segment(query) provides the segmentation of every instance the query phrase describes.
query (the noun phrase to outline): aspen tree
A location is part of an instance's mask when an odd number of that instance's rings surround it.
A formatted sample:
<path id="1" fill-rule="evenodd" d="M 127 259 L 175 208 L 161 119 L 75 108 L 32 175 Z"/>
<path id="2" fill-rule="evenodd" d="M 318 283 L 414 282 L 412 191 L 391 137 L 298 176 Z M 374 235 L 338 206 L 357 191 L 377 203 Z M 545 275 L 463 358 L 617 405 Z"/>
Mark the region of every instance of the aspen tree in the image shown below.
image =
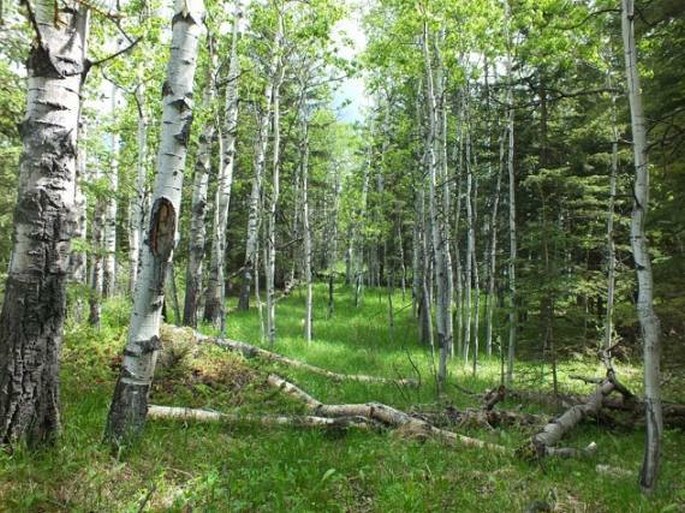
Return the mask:
<path id="1" fill-rule="evenodd" d="M 649 170 L 646 119 L 643 111 L 634 27 L 635 9 L 634 0 L 623 0 L 621 13 L 625 63 L 630 107 L 635 172 L 630 237 L 638 284 L 637 312 L 642 334 L 645 395 L 645 413 L 646 429 L 645 450 L 639 480 L 642 491 L 649 494 L 655 489 L 659 470 L 663 423 L 660 384 L 660 322 L 653 308 L 653 282 L 651 262 L 645 228 L 649 197 Z"/>
<path id="2" fill-rule="evenodd" d="M 19 170 L 19 189 L 14 214 L 13 245 L 0 318 L 0 444 L 12 444 L 24 438 L 30 447 L 52 442 L 60 430 L 59 377 L 59 358 L 66 308 L 66 287 L 71 240 L 75 222 L 74 213 L 77 139 L 81 102 L 81 89 L 89 67 L 86 58 L 86 44 L 89 26 L 88 10 L 81 2 L 38 0 L 29 16 L 36 37 L 27 61 L 27 99 L 25 116 L 19 127 L 23 148 Z"/>
<path id="3" fill-rule="evenodd" d="M 114 445 L 121 445 L 127 438 L 139 435 L 145 424 L 149 394 L 160 344 L 159 334 L 164 293 L 164 284 L 167 270 L 171 263 L 176 242 L 186 155 L 192 120 L 193 103 L 192 98 L 194 78 L 200 41 L 203 31 L 204 6 L 201 0 L 176 0 L 172 25 L 171 51 L 167 67 L 167 73 L 163 88 L 163 105 L 156 179 L 154 183 L 149 225 L 143 249 L 140 282 L 136 289 L 127 342 L 120 373 L 115 389 L 107 420 L 105 438 Z"/>

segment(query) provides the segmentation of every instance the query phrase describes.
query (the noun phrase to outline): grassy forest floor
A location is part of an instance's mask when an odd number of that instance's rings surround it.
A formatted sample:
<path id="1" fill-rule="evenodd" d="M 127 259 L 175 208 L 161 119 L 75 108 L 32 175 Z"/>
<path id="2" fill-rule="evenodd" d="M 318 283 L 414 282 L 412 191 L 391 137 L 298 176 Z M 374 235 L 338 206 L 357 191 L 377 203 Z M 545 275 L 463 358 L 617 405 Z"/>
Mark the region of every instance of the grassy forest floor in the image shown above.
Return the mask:
<path id="1" fill-rule="evenodd" d="M 585 459 L 550 459 L 533 463 L 481 449 L 446 445 L 438 440 L 422 440 L 394 431 L 329 430 L 170 420 L 149 420 L 143 439 L 115 454 L 100 443 L 104 422 L 117 373 L 118 357 L 125 341 L 129 312 L 128 302 L 122 299 L 107 303 L 100 332 L 70 321 L 63 350 L 62 382 L 63 434 L 55 448 L 34 454 L 20 448 L 12 454 L 0 453 L 0 511 L 15 512 L 399 512 L 503 512 L 546 511 L 573 512 L 685 512 L 685 436 L 678 430 L 665 431 L 662 472 L 658 492 L 648 500 L 639 493 L 636 476 L 642 458 L 643 431 L 617 427 L 612 429 L 590 422 L 583 423 L 565 438 L 564 446 L 583 447 L 593 440 L 599 445 L 595 456 Z M 268 373 L 278 373 L 325 403 L 382 402 L 407 411 L 420 405 L 433 409 L 479 407 L 479 398 L 463 391 L 481 392 L 499 383 L 499 361 L 482 361 L 476 378 L 458 360 L 451 363 L 450 384 L 444 397 L 437 403 L 429 351 L 416 343 L 416 328 L 407 299 L 395 294 L 394 326 L 390 327 L 386 294 L 367 289 L 362 307 L 355 309 L 350 291 L 338 288 L 333 318 L 327 319 L 326 289 L 316 287 L 314 342 L 308 346 L 301 338 L 304 298 L 299 290 L 281 301 L 278 308 L 278 340 L 273 350 L 337 372 L 420 379 L 421 387 L 411 388 L 390 384 L 342 382 L 271 362 L 245 358 L 210 344 L 195 345 L 188 340 L 166 340 L 151 399 L 153 404 L 191 407 L 244 414 L 304 414 L 304 406 L 265 384 Z M 581 351 L 559 364 L 562 390 L 589 394 L 593 386 L 567 379 L 570 374 L 602 375 L 602 369 L 588 351 L 585 357 Z M 460 426 L 461 433 L 516 449 L 536 431 L 535 427 L 485 429 L 479 426 Z M 259 345 L 260 329 L 255 309 L 228 315 L 228 337 Z M 551 391 L 547 368 L 532 360 L 518 364 L 516 388 Z M 642 390 L 638 359 L 631 363 L 617 363 L 618 376 L 637 394 Z M 555 410 L 511 398 L 495 408 L 554 415 Z M 667 399 L 685 402 L 682 382 L 676 379 L 666 385 Z M 596 472 L 598 463 L 628 471 L 614 477 Z M 548 501 L 554 495 L 553 509 L 530 509 L 534 501 Z"/>

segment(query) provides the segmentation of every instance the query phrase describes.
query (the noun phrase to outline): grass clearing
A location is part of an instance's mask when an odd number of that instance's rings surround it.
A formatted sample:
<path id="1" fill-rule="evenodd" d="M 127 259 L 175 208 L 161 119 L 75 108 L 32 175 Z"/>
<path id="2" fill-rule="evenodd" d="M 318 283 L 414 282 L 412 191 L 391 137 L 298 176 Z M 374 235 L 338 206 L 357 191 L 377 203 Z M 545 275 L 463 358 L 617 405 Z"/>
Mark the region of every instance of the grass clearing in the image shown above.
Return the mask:
<path id="1" fill-rule="evenodd" d="M 64 434 L 53 449 L 31 454 L 19 447 L 13 454 L 0 453 L 0 511 L 15 512 L 292 512 L 474 512 L 525 511 L 530 503 L 554 494 L 559 512 L 685 512 L 685 438 L 680 430 L 665 432 L 663 469 L 658 493 L 648 501 L 639 494 L 635 476 L 642 457 L 643 433 L 583 424 L 569 435 L 564 444 L 579 447 L 595 440 L 600 448 L 596 456 L 586 460 L 549 460 L 537 465 L 478 449 L 446 446 L 436 441 L 407 438 L 400 432 L 362 432 L 177 421 L 150 421 L 143 438 L 115 455 L 100 443 L 121 349 L 125 340 L 128 306 L 123 299 L 108 303 L 99 333 L 79 325 L 69 325 L 63 350 L 62 395 Z M 195 345 L 182 340 L 169 341 L 160 363 L 151 399 L 154 404 L 198 407 L 236 413 L 305 413 L 301 404 L 269 388 L 265 382 L 269 372 L 279 373 L 325 403 L 383 402 L 406 410 L 415 405 L 436 405 L 432 365 L 427 349 L 415 343 L 416 328 L 409 308 L 395 314 L 393 327 L 389 327 L 386 296 L 368 290 L 362 308 L 355 309 L 347 289 L 338 289 L 334 317 L 326 320 L 325 287 L 316 287 L 315 341 L 307 346 L 300 337 L 304 300 L 298 290 L 279 303 L 276 351 L 337 372 L 420 378 L 422 385 L 419 389 L 383 384 L 340 382 L 270 362 L 247 359 L 211 345 Z M 459 360 L 451 363 L 451 385 L 439 406 L 475 407 L 474 399 L 453 385 L 479 392 L 499 382 L 499 361 L 484 360 L 475 379 Z M 559 365 L 564 391 L 590 392 L 591 387 L 566 379 L 569 373 L 596 375 L 602 369 L 590 359 L 578 356 Z M 229 315 L 229 337 L 259 345 L 259 319 L 254 311 Z M 514 448 L 532 434 L 530 430 L 465 428 L 459 432 Z M 518 368 L 517 386 L 540 390 L 552 387 L 538 363 L 521 363 Z M 620 376 L 632 390 L 640 390 L 640 368 L 620 364 Z M 596 473 L 597 463 L 629 470 L 633 475 L 612 477 Z M 508 401 L 502 407 L 539 413 L 546 411 L 539 406 Z M 399 294 L 393 299 L 399 310 L 406 303 Z M 677 390 L 671 390 L 671 399 L 677 400 Z"/>

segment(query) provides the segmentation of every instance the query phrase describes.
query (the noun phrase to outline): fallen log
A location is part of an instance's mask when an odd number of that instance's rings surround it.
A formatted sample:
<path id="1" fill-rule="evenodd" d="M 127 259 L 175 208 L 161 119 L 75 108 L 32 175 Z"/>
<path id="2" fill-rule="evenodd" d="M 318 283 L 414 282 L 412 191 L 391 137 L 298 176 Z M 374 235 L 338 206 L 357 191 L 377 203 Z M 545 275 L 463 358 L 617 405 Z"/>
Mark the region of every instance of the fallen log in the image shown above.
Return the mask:
<path id="1" fill-rule="evenodd" d="M 241 353 L 246 358 L 261 358 L 265 360 L 272 361 L 320 375 L 339 382 L 344 381 L 353 381 L 371 383 L 391 384 L 414 387 L 418 386 L 418 382 L 413 379 L 403 378 L 397 379 L 358 374 L 346 374 L 338 373 L 278 354 L 241 341 L 207 336 L 195 331 L 191 331 L 197 342 L 211 343 L 228 350 Z M 167 325 L 166 330 L 172 334 L 179 333 L 187 334 L 188 330 Z"/>
<path id="2" fill-rule="evenodd" d="M 458 443 L 465 446 L 482 448 L 501 453 L 506 453 L 507 449 L 503 446 L 486 442 L 438 428 L 423 420 L 412 417 L 406 413 L 384 404 L 374 402 L 359 404 L 325 404 L 319 401 L 292 383 L 278 376 L 271 374 L 266 381 L 269 385 L 282 391 L 303 403 L 313 413 L 318 416 L 329 417 L 363 417 L 377 421 L 389 427 L 401 429 L 403 434 L 419 438 L 437 438 L 450 443 Z"/>
<path id="3" fill-rule="evenodd" d="M 585 403 L 587 398 L 576 394 L 560 394 L 556 396 L 550 393 L 522 390 L 508 392 L 510 397 L 526 403 L 536 403 L 548 407 L 557 408 L 561 405 L 566 408 Z M 645 403 L 633 394 L 627 395 L 617 387 L 616 391 L 621 393 L 621 397 L 611 397 L 607 396 L 602 398 L 602 408 L 609 410 L 624 412 L 630 415 L 634 424 L 638 424 L 644 420 Z M 664 427 L 671 429 L 685 429 L 685 405 L 671 402 L 663 402 L 663 413 Z"/>
<path id="4" fill-rule="evenodd" d="M 230 414 L 209 410 L 180 407 L 173 407 L 154 405 L 150 405 L 148 409 L 148 417 L 154 419 L 166 419 L 189 420 L 201 422 L 223 422 L 231 424 L 247 423 L 268 426 L 282 426 L 343 429 L 352 428 L 366 430 L 375 429 L 381 426 L 369 419 L 361 416 L 354 417 L 350 416 L 332 418 L 306 415 L 302 416 L 270 415 L 236 414 Z"/>
<path id="5" fill-rule="evenodd" d="M 572 406 L 560 416 L 545 425 L 541 431 L 531 437 L 530 441 L 517 451 L 519 455 L 527 459 L 536 458 L 553 455 L 562 456 L 576 456 L 593 453 L 596 447 L 594 442 L 583 450 L 559 449 L 554 447 L 566 433 L 576 426 L 582 419 L 591 415 L 596 415 L 602 407 L 602 400 L 616 388 L 613 380 L 607 379 L 598 385 L 594 393 L 583 403 Z"/>

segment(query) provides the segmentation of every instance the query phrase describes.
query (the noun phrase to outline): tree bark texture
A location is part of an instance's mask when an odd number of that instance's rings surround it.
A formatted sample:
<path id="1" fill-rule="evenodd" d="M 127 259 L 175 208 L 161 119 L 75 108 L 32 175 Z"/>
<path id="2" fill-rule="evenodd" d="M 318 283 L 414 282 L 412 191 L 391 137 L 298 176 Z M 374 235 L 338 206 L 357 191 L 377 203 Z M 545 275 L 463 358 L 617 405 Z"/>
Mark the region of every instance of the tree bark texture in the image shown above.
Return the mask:
<path id="1" fill-rule="evenodd" d="M 234 21 L 232 31 L 231 54 L 225 96 L 225 113 L 222 131 L 220 172 L 215 201 L 214 231 L 212 239 L 212 245 L 204 314 L 204 320 L 218 327 L 224 328 L 224 293 L 225 289 L 224 270 L 226 250 L 226 235 L 232 188 L 236 149 L 236 141 L 238 117 L 238 90 L 240 70 L 237 48 L 239 34 L 240 2 L 236 2 Z"/>
<path id="2" fill-rule="evenodd" d="M 65 314 L 70 242 L 75 225 L 74 210 L 78 127 L 81 101 L 80 93 L 88 68 L 85 56 L 89 14 L 83 5 L 69 1 L 58 4 L 41 0 L 35 4 L 35 27 L 38 33 L 27 62 L 27 99 L 26 114 L 19 128 L 23 143 L 18 194 L 14 217 L 13 246 L 0 319 L 0 444 L 12 444 L 23 438 L 32 447 L 51 442 L 60 431 L 59 386 L 59 358 Z"/>
<path id="3" fill-rule="evenodd" d="M 545 425 L 542 430 L 532 437 L 529 446 L 523 448 L 519 450 L 522 455 L 525 455 L 527 450 L 530 450 L 530 456 L 534 456 L 538 458 L 559 453 L 559 450 L 554 448 L 564 435 L 573 428 L 584 418 L 598 413 L 602 407 L 602 400 L 607 396 L 617 387 L 612 379 L 606 379 L 599 384 L 595 392 L 589 397 L 585 403 L 575 405 L 565 411 L 562 415 Z M 593 444 L 584 450 L 592 450 Z M 560 455 L 564 456 L 563 451 Z"/>
<path id="4" fill-rule="evenodd" d="M 429 35 L 427 24 L 424 20 L 423 48 L 426 77 L 426 94 L 428 102 L 428 111 L 429 129 L 427 135 L 426 143 L 428 174 L 428 194 L 432 249 L 436 278 L 436 311 L 435 315 L 439 354 L 439 364 L 437 377 L 440 388 L 444 385 L 447 377 L 447 361 L 453 338 L 451 316 L 451 266 L 449 254 L 449 244 L 445 237 L 444 222 L 442 218 L 440 195 L 438 190 L 440 178 L 438 168 L 438 108 L 432 62 L 432 58 L 428 43 Z"/>
<path id="5" fill-rule="evenodd" d="M 148 119 L 145 107 L 145 83 L 141 76 L 140 81 L 135 91 L 135 99 L 138 111 L 136 144 L 137 142 L 137 154 L 135 187 L 130 207 L 130 223 L 129 246 L 130 276 L 129 291 L 134 294 L 139 272 L 140 262 L 141 243 L 143 236 L 145 214 L 147 203 L 147 164 L 148 158 L 147 139 Z"/>
<path id="6" fill-rule="evenodd" d="M 183 317 L 183 325 L 197 328 L 197 315 L 199 298 L 201 290 L 206 237 L 205 224 L 206 220 L 209 177 L 211 170 L 211 152 L 216 132 L 214 116 L 210 114 L 207 120 L 200 137 L 197 158 L 195 164 L 195 171 L 191 209 L 191 220 L 189 240 L 189 255 L 186 270 L 186 281 Z M 215 75 L 217 64 L 213 41 L 211 36 L 208 40 L 208 47 L 210 62 L 207 72 L 207 83 L 203 98 L 203 105 L 206 110 L 211 111 L 215 97 Z"/>
<path id="7" fill-rule="evenodd" d="M 140 283 L 136 291 L 127 342 L 119 378 L 116 385 L 107 421 L 105 438 L 117 446 L 130 437 L 138 435 L 143 429 L 147 412 L 148 395 L 152 381 L 159 345 L 159 335 L 166 271 L 171 262 L 176 241 L 184 166 L 192 120 L 192 93 L 198 50 L 203 29 L 204 6 L 200 0 L 177 0 L 172 25 L 171 52 L 167 68 L 167 77 L 163 86 L 163 106 L 156 180 L 154 185 L 149 225 L 143 250 Z"/>
<path id="8" fill-rule="evenodd" d="M 630 104 L 635 172 L 630 237 L 638 284 L 637 313 L 641 328 L 643 343 L 643 349 L 646 419 L 646 436 L 644 457 L 640 473 L 640 485 L 645 494 L 654 491 L 658 474 L 663 426 L 660 386 L 660 323 L 653 307 L 653 283 L 651 262 L 645 228 L 649 197 L 649 176 L 646 120 L 643 112 L 634 28 L 635 7 L 633 0 L 622 0 L 622 29 L 629 102 Z"/>
<path id="9" fill-rule="evenodd" d="M 111 126 L 109 136 L 109 162 L 105 174 L 108 184 L 108 192 L 106 200 L 104 227 L 104 250 L 103 281 L 102 294 L 105 299 L 111 297 L 116 293 L 117 267 L 116 253 L 117 239 L 117 224 L 119 176 L 119 147 L 120 143 L 119 136 L 116 132 L 116 128 Z M 116 85 L 112 84 L 110 95 L 110 112 L 113 125 L 118 105 L 118 90 Z"/>
<path id="10" fill-rule="evenodd" d="M 148 414 L 150 418 L 161 419 L 179 419 L 185 421 L 189 420 L 201 422 L 221 422 L 233 424 L 252 424 L 270 427 L 277 426 L 343 429 L 354 428 L 364 430 L 372 429 L 377 426 L 371 420 L 364 417 L 342 417 L 334 418 L 306 415 L 263 415 L 241 414 L 229 414 L 208 410 L 178 407 L 173 407 L 150 405 Z"/>
<path id="11" fill-rule="evenodd" d="M 281 144 L 280 124 L 281 110 L 281 87 L 284 77 L 285 68 L 281 52 L 284 35 L 284 16 L 281 10 L 277 8 L 277 27 L 274 37 L 272 52 L 273 60 L 270 79 L 273 83 L 272 96 L 272 185 L 269 196 L 267 215 L 265 246 L 265 262 L 266 314 L 266 335 L 270 345 L 274 345 L 276 338 L 276 309 L 275 286 L 276 260 L 276 215 L 280 192 Z"/>
<path id="12" fill-rule="evenodd" d="M 87 180 L 87 166 L 86 161 L 87 157 L 86 144 L 79 144 L 77 156 L 75 183 L 74 208 L 74 214 L 76 222 L 72 236 L 73 239 L 85 244 L 87 239 L 87 199 L 82 186 Z M 85 285 L 87 282 L 87 254 L 85 249 L 78 248 L 70 254 L 69 265 L 69 275 L 72 282 Z M 84 121 L 80 119 L 78 141 L 84 141 L 87 129 Z M 79 304 L 82 300 L 78 298 Z"/>
<path id="13" fill-rule="evenodd" d="M 312 338 L 313 318 L 313 303 L 312 248 L 312 233 L 310 216 L 309 193 L 309 158 L 310 154 L 309 139 L 309 122 L 306 118 L 306 111 L 302 115 L 303 134 L 301 162 L 302 184 L 302 210 L 303 226 L 304 248 L 304 263 L 303 270 L 306 289 L 304 329 L 304 337 L 307 342 L 311 342 Z"/>
<path id="14" fill-rule="evenodd" d="M 270 83 L 265 95 L 266 106 L 259 117 L 259 129 L 255 147 L 254 172 L 252 179 L 251 191 L 248 209 L 248 220 L 246 238 L 246 250 L 242 284 L 238 307 L 242 311 L 249 310 L 250 297 L 255 279 L 258 239 L 261 221 L 261 210 L 262 182 L 265 168 L 271 105 Z"/>

